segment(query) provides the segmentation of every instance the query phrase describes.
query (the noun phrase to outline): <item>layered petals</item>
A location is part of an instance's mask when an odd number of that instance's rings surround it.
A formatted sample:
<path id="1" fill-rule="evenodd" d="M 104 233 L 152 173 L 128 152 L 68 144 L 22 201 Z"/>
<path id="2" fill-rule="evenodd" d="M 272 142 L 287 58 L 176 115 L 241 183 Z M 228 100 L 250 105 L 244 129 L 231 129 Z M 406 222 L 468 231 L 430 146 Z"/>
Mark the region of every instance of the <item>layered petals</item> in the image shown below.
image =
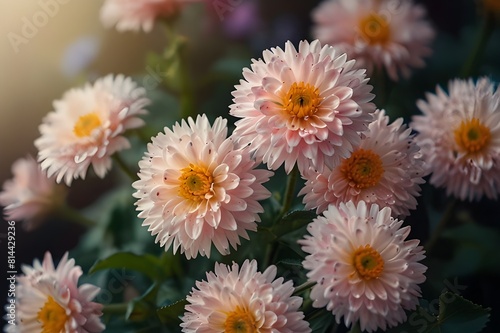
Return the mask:
<path id="1" fill-rule="evenodd" d="M 45 117 L 39 128 L 41 136 L 35 140 L 35 145 L 38 149 L 38 160 L 41 164 L 41 169 L 47 172 L 48 177 L 55 176 L 57 183 L 64 181 L 69 186 L 74 179 L 79 178 L 85 179 L 88 169 L 92 165 L 94 171 L 100 178 L 104 177 L 111 167 L 111 156 L 116 152 L 129 148 L 130 143 L 123 135 L 126 130 L 134 129 L 142 126 L 145 122 L 136 116 L 146 114 L 144 107 L 150 102 L 145 96 L 145 89 L 139 87 L 129 78 L 122 75 L 109 75 L 97 80 L 93 85 L 88 84 L 81 88 L 72 89 L 65 93 L 62 99 L 54 102 L 54 110 Z"/>
<path id="2" fill-rule="evenodd" d="M 7 325 L 7 333 L 14 333 L 64 332 L 71 333 L 95 333 L 102 332 L 105 328 L 99 318 L 102 314 L 102 305 L 91 301 L 100 292 L 99 288 L 90 284 L 83 284 L 78 287 L 78 281 L 82 273 L 80 266 L 75 265 L 74 259 L 68 259 L 68 252 L 64 255 L 56 267 L 53 261 L 51 254 L 47 252 L 42 263 L 35 259 L 33 266 L 22 266 L 23 274 L 17 277 L 16 296 L 16 325 Z"/>
<path id="3" fill-rule="evenodd" d="M 390 207 L 393 217 L 404 217 L 410 215 L 410 209 L 415 209 L 417 205 L 416 197 L 420 195 L 420 184 L 424 183 L 425 170 L 419 146 L 414 142 L 411 130 L 404 125 L 401 117 L 389 125 L 389 118 L 383 110 L 377 110 L 374 115 L 374 120 L 369 126 L 369 130 L 363 136 L 359 145 L 354 147 L 354 151 L 348 158 L 344 158 L 338 166 L 332 169 L 325 167 L 321 173 L 311 168 L 304 176 L 306 183 L 298 195 L 305 195 L 303 199 L 306 209 L 316 209 L 318 214 L 326 210 L 329 204 L 337 205 L 342 202 L 352 201 L 356 203 L 362 200 L 368 203 L 375 203 L 382 207 Z"/>
<path id="4" fill-rule="evenodd" d="M 199 254 L 209 257 L 212 243 L 221 254 L 228 254 L 231 247 L 236 248 L 240 243 L 240 237 L 248 239 L 248 231 L 256 231 L 257 226 L 256 222 L 261 222 L 258 214 L 264 211 L 259 201 L 267 198 L 272 194 L 262 185 L 272 175 L 271 171 L 255 169 L 256 164 L 247 148 L 238 146 L 232 137 L 227 138 L 227 121 L 217 117 L 212 127 L 206 116 L 202 115 L 174 125 L 172 130 L 165 128 L 165 133 L 159 133 L 148 146 L 148 151 L 140 162 L 139 180 L 132 184 L 137 191 L 133 195 L 138 199 L 136 203 L 140 218 L 144 219 L 143 223 L 165 250 L 173 246 L 174 254 L 179 249 L 188 259 L 194 258 Z"/>
<path id="5" fill-rule="evenodd" d="M 385 331 L 389 327 L 394 327 L 406 320 L 405 310 L 415 310 L 421 293 L 418 284 L 424 283 L 426 267 L 418 262 L 425 258 L 423 249 L 418 240 L 406 240 L 410 230 L 409 226 L 401 228 L 403 222 L 392 218 L 390 208 L 380 208 L 375 204 L 370 206 L 361 200 L 357 205 L 352 202 L 342 203 L 337 206 L 330 205 L 324 213 L 307 226 L 309 234 L 299 241 L 303 251 L 308 254 L 303 262 L 304 268 L 308 270 L 307 276 L 310 281 L 317 282 L 310 294 L 314 307 L 319 308 L 325 307 L 334 314 L 338 323 L 342 318 L 347 327 L 358 321 L 362 331 L 373 332 L 380 328 Z"/>
<path id="6" fill-rule="evenodd" d="M 292 281 L 284 282 L 283 278 L 276 278 L 277 269 L 275 265 L 270 266 L 263 272 L 257 271 L 257 262 L 246 260 L 240 267 L 234 262 L 232 266 L 216 263 L 214 272 L 207 272 L 207 281 L 196 281 L 196 286 L 186 298 L 188 302 L 185 308 L 186 312 L 182 318 L 181 328 L 183 333 L 207 332 L 224 332 L 228 333 L 235 332 L 288 333 L 302 333 L 311 332 L 309 325 L 304 319 L 303 313 L 298 310 L 302 303 L 302 297 L 292 296 L 294 290 Z"/>
<path id="7" fill-rule="evenodd" d="M 361 68 L 367 68 L 369 75 L 375 70 L 385 70 L 391 79 L 397 81 L 400 75 L 406 78 L 410 76 L 412 68 L 424 67 L 424 57 L 431 54 L 430 46 L 435 34 L 434 30 L 426 19 L 425 9 L 420 5 L 416 5 L 410 0 L 356 0 L 325 0 L 313 11 L 312 16 L 314 24 L 313 31 L 313 36 L 322 42 L 334 45 L 354 59 Z"/>
<path id="8" fill-rule="evenodd" d="M 352 146 L 360 142 L 360 132 L 365 131 L 375 108 L 370 102 L 373 98 L 364 70 L 354 68 L 355 61 L 351 60 L 328 45 L 323 46 L 316 40 L 310 43 L 301 41 L 297 51 L 290 41 L 286 43 L 284 50 L 278 47 L 263 51 L 263 59 L 252 60 L 252 66 L 243 70 L 243 79 L 233 92 L 233 103 L 230 107 L 230 114 L 238 118 L 234 135 L 241 145 L 248 145 L 255 155 L 256 161 L 266 163 L 269 169 L 277 170 L 282 164 L 288 174 L 296 164 L 301 172 L 312 166 L 319 169 L 326 165 L 332 167 L 352 151 Z"/>
<path id="9" fill-rule="evenodd" d="M 471 79 L 467 80 L 456 79 L 449 82 L 448 93 L 438 86 L 435 94 L 428 93 L 425 100 L 419 100 L 417 105 L 423 114 L 413 117 L 411 125 L 419 134 L 414 138 L 421 147 L 428 172 L 431 172 L 430 183 L 437 187 L 445 187 L 447 195 L 452 195 L 463 200 L 479 200 L 485 196 L 490 199 L 497 199 L 500 191 L 500 88 L 486 78 L 482 78 L 475 82 Z"/>

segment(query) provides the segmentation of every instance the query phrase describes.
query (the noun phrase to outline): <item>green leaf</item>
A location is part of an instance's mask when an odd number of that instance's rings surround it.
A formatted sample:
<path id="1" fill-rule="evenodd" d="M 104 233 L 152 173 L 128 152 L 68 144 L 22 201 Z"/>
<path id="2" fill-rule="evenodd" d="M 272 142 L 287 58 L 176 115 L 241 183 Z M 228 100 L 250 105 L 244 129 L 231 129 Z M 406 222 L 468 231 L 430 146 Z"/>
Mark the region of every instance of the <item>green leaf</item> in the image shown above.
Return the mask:
<path id="1" fill-rule="evenodd" d="M 275 236 L 280 237 L 286 234 L 297 230 L 309 224 L 312 220 L 318 216 L 314 211 L 307 211 L 297 210 L 299 211 L 294 211 L 290 213 L 285 216 L 274 225 L 271 230 Z"/>
<path id="2" fill-rule="evenodd" d="M 456 294 L 450 292 L 442 293 L 439 299 L 440 311 L 438 318 L 441 325 L 441 330 L 443 333 L 450 332 L 458 332 L 459 330 L 470 333 L 480 332 L 489 320 L 489 308 L 483 308 L 479 305 L 473 303 Z"/>
<path id="3" fill-rule="evenodd" d="M 410 314 L 407 321 L 401 325 L 388 331 L 390 333 L 461 333 L 478 333 L 484 328 L 489 319 L 490 308 L 484 308 L 465 299 L 459 295 L 451 292 L 446 292 L 440 295 L 439 299 L 430 303 L 431 308 L 439 304 L 439 312 L 437 316 L 430 313 L 429 310 L 419 306 L 417 310 Z"/>
<path id="4" fill-rule="evenodd" d="M 159 318 L 163 324 L 172 324 L 177 325 L 180 321 L 179 317 L 184 313 L 186 304 L 188 304 L 188 302 L 185 298 L 176 302 L 166 306 L 161 307 L 157 310 L 157 314 Z"/>
<path id="5" fill-rule="evenodd" d="M 147 65 L 148 63 L 147 72 L 153 72 L 155 77 L 168 88 L 179 93 L 182 87 L 180 83 L 182 80 L 181 75 L 183 74 L 181 68 L 181 57 L 186 44 L 186 38 L 180 35 L 173 35 L 162 55 L 151 53 L 147 54 Z"/>
<path id="6" fill-rule="evenodd" d="M 120 252 L 112 255 L 105 259 L 99 260 L 90 268 L 89 273 L 91 274 L 100 270 L 114 268 L 124 268 L 143 273 L 154 281 L 161 279 L 163 277 L 163 273 L 161 269 L 161 264 L 158 258 L 148 254 L 140 255 L 128 252 Z"/>
<path id="7" fill-rule="evenodd" d="M 159 284 L 154 283 L 141 297 L 136 298 L 130 302 L 125 316 L 126 320 L 135 321 L 143 321 L 148 318 L 153 316 L 155 311 L 156 305 L 155 303 L 159 288 Z"/>
<path id="8" fill-rule="evenodd" d="M 443 268 L 443 274 L 447 276 L 461 276 L 473 274 L 479 272 L 483 272 L 500 273 L 500 259 L 496 254 L 498 250 L 498 244 L 500 244 L 500 232 L 496 229 L 470 223 L 464 225 L 448 230 L 443 233 L 443 238 L 450 239 L 457 244 L 453 257 Z"/>

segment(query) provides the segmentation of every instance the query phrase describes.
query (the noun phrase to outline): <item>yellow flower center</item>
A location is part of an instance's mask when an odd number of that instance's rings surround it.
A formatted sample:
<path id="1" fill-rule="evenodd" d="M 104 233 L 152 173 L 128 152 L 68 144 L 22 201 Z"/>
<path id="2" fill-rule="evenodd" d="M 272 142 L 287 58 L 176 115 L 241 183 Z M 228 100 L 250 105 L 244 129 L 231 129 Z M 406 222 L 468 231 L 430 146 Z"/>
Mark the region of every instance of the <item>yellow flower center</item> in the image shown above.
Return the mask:
<path id="1" fill-rule="evenodd" d="M 235 307 L 237 308 L 232 312 L 228 313 L 225 323 L 224 328 L 224 333 L 257 333 L 258 331 L 256 327 L 256 323 L 255 319 L 252 314 L 248 312 L 248 310 L 239 307 Z"/>
<path id="2" fill-rule="evenodd" d="M 79 117 L 79 118 L 75 125 L 73 130 L 76 136 L 81 138 L 82 137 L 87 137 L 91 135 L 92 131 L 101 125 L 101 121 L 97 113 L 91 113 L 84 115 Z"/>
<path id="3" fill-rule="evenodd" d="M 179 191 L 179 195 L 185 198 L 196 202 L 200 202 L 205 199 L 206 194 L 211 191 L 213 182 L 213 178 L 206 168 L 191 164 L 189 166 L 181 170 L 182 174 L 179 178 L 180 184 Z"/>
<path id="4" fill-rule="evenodd" d="M 43 331 L 40 333 L 56 333 L 63 332 L 65 324 L 68 319 L 65 309 L 61 306 L 50 296 L 49 296 L 47 301 L 37 314 L 38 321 L 42 324 Z"/>
<path id="5" fill-rule="evenodd" d="M 491 139 L 491 134 L 489 128 L 485 126 L 476 118 L 472 118 L 471 120 L 462 121 L 460 125 L 454 132 L 455 140 L 456 144 L 463 150 L 470 154 L 481 152 L 489 143 Z"/>
<path id="6" fill-rule="evenodd" d="M 340 168 L 341 172 L 348 181 L 350 185 L 358 189 L 365 189 L 377 185 L 381 178 L 384 172 L 382 161 L 379 156 L 370 150 L 360 149 L 354 151 L 350 157 L 342 161 Z"/>
<path id="7" fill-rule="evenodd" d="M 302 119 L 303 118 L 311 116 L 315 114 L 319 105 L 322 100 L 316 87 L 310 85 L 303 82 L 298 83 L 293 83 L 287 93 L 282 96 L 284 107 L 285 105 L 285 110 L 291 115 Z"/>
<path id="8" fill-rule="evenodd" d="M 388 21 L 382 16 L 376 13 L 372 13 L 367 16 L 361 19 L 359 23 L 359 30 L 363 39 L 370 45 L 381 44 L 385 44 L 389 41 L 390 37 L 390 27 Z"/>
<path id="9" fill-rule="evenodd" d="M 352 262 L 355 269 L 357 273 L 360 278 L 366 281 L 380 277 L 383 271 L 384 267 L 384 261 L 381 255 L 369 245 L 358 247 L 354 253 L 352 257 Z"/>

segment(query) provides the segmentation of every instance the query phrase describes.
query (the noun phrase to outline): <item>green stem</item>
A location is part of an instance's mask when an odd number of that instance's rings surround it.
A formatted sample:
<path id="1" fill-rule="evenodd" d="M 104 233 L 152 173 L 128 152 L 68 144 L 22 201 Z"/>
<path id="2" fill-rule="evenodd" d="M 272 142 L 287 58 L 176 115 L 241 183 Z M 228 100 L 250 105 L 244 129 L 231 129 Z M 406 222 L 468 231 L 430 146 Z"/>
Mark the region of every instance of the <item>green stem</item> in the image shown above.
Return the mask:
<path id="1" fill-rule="evenodd" d="M 103 313 L 107 315 L 124 315 L 127 311 L 128 307 L 128 303 L 114 303 L 112 304 L 107 304 L 103 306 Z"/>
<path id="2" fill-rule="evenodd" d="M 295 188 L 299 173 L 297 166 L 295 166 L 292 170 L 288 177 L 288 179 L 285 191 L 284 199 L 281 211 L 279 216 L 282 217 L 291 209 L 292 204 L 295 197 Z"/>
<path id="3" fill-rule="evenodd" d="M 195 110 L 194 95 L 194 89 L 190 77 L 189 69 L 187 65 L 186 46 L 181 50 L 180 61 L 180 67 L 181 87 L 180 98 L 181 116 L 185 119 L 189 117 L 195 117 L 197 113 Z"/>
<path id="4" fill-rule="evenodd" d="M 388 99 L 390 91 L 390 86 L 391 82 L 390 82 L 387 74 L 384 68 L 379 69 L 375 69 L 375 70 L 372 76 L 372 80 L 370 80 L 370 84 L 374 87 L 372 93 L 376 95 L 375 100 L 376 105 L 385 105 Z"/>
<path id="5" fill-rule="evenodd" d="M 133 181 L 135 181 L 139 179 L 136 173 L 133 172 L 126 164 L 118 153 L 114 153 L 112 157 L 115 162 L 126 175 Z"/>
<path id="6" fill-rule="evenodd" d="M 476 43 L 471 54 L 469 56 L 461 72 L 461 77 L 467 78 L 474 74 L 476 68 L 481 59 L 494 29 L 495 22 L 495 18 L 493 13 L 487 13 L 483 21 L 480 29 L 478 38 L 475 39 Z"/>
<path id="7" fill-rule="evenodd" d="M 166 33 L 170 43 L 181 43 L 176 48 L 178 64 L 180 87 L 179 96 L 179 100 L 181 112 L 181 116 L 184 120 L 189 117 L 194 117 L 198 114 L 195 109 L 194 88 L 189 69 L 188 48 L 189 46 L 187 41 L 184 37 L 177 35 L 175 28 L 172 22 L 168 22 L 166 25 Z"/>
<path id="8" fill-rule="evenodd" d="M 296 287 L 294 293 L 292 294 L 297 295 L 299 295 L 306 291 L 307 290 L 311 289 L 316 283 L 317 282 L 309 281 L 308 281 Z"/>
<path id="9" fill-rule="evenodd" d="M 275 222 L 279 221 L 290 209 L 292 205 L 295 195 L 295 188 L 299 172 L 296 165 L 288 176 L 287 184 L 285 190 L 282 207 L 280 212 Z M 267 243 L 266 250 L 264 258 L 264 267 L 266 267 L 273 262 L 278 245 L 277 239 L 275 238 Z"/>
<path id="10" fill-rule="evenodd" d="M 80 212 L 65 204 L 58 206 L 57 210 L 57 214 L 62 218 L 64 219 L 85 227 L 90 228 L 96 225 L 94 221 L 89 219 L 80 213 Z"/>
<path id="11" fill-rule="evenodd" d="M 441 219 L 438 224 L 433 231 L 430 238 L 424 246 L 428 255 L 433 249 L 450 220 L 453 218 L 456 205 L 458 201 L 454 198 L 449 202 L 443 215 Z"/>

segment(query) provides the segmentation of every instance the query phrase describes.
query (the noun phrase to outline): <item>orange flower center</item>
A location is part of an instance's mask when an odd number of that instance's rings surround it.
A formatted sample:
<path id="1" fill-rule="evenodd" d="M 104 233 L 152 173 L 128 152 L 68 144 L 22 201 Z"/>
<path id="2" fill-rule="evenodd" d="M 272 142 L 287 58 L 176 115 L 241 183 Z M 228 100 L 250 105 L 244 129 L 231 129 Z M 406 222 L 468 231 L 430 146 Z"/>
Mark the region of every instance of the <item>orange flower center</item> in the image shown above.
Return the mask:
<path id="1" fill-rule="evenodd" d="M 370 150 L 360 149 L 354 151 L 350 157 L 342 161 L 340 168 L 341 172 L 348 181 L 350 185 L 358 189 L 364 189 L 372 187 L 378 184 L 384 172 L 382 161 L 379 156 Z"/>
<path id="2" fill-rule="evenodd" d="M 456 144 L 464 151 L 470 154 L 472 154 L 480 152 L 487 147 L 491 139 L 491 134 L 489 128 L 485 126 L 476 118 L 472 118 L 471 120 L 466 120 L 461 122 L 460 126 L 454 131 L 454 135 Z"/>
<path id="3" fill-rule="evenodd" d="M 213 182 L 213 178 L 206 168 L 191 164 L 189 166 L 181 170 L 182 174 L 179 178 L 180 184 L 179 191 L 179 195 L 185 198 L 196 202 L 200 202 L 205 199 L 206 194 L 210 192 L 212 188 Z"/>
<path id="4" fill-rule="evenodd" d="M 37 319 L 42 325 L 42 333 L 56 333 L 63 332 L 65 324 L 68 319 L 65 309 L 61 306 L 50 296 L 49 296 L 47 301 L 37 314 Z"/>
<path id="5" fill-rule="evenodd" d="M 97 113 L 91 113 L 84 115 L 79 117 L 79 118 L 75 125 L 73 130 L 76 136 L 81 138 L 90 136 L 93 130 L 97 128 L 101 125 L 101 121 Z"/>
<path id="6" fill-rule="evenodd" d="M 380 44 L 385 44 L 389 41 L 390 37 L 390 27 L 388 21 L 382 16 L 376 13 L 372 13 L 367 16 L 361 19 L 358 27 L 362 37 L 367 43 L 371 45 Z"/>
<path id="7" fill-rule="evenodd" d="M 357 273 L 360 278 L 366 281 L 380 277 L 383 271 L 384 267 L 384 261 L 381 255 L 369 245 L 359 247 L 353 254 L 352 259 L 353 265 Z"/>
<path id="8" fill-rule="evenodd" d="M 256 323 L 255 319 L 251 313 L 247 309 L 243 309 L 238 306 L 233 312 L 228 313 L 227 317 L 225 321 L 224 330 L 225 333 L 257 333 L 258 331 L 256 327 Z"/>
<path id="9" fill-rule="evenodd" d="M 282 98 L 285 109 L 290 115 L 300 118 L 306 118 L 315 114 L 319 105 L 322 100 L 316 87 L 310 85 L 303 82 L 298 83 L 293 83 L 288 92 L 284 94 Z"/>

